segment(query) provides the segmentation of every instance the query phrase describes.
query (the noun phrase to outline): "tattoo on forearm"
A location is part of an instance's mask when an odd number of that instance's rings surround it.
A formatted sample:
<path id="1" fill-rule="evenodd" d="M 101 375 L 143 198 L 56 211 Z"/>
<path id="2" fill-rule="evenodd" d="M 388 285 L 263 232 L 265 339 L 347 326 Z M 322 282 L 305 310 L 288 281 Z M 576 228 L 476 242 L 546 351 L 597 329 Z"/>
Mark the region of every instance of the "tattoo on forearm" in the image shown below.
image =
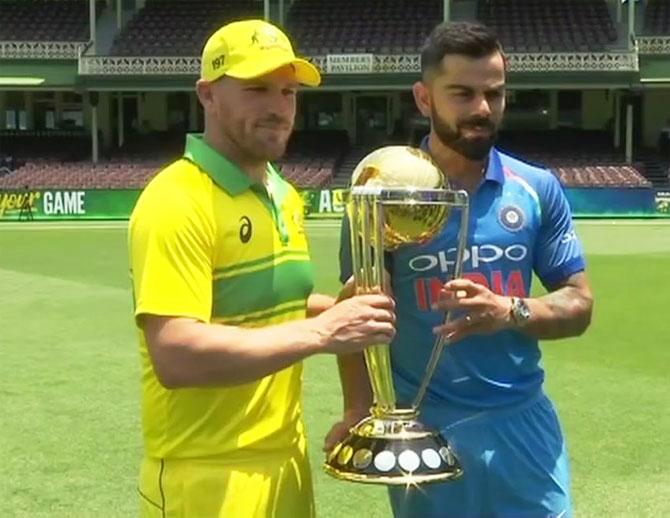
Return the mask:
<path id="1" fill-rule="evenodd" d="M 540 298 L 551 308 L 558 319 L 562 317 L 567 318 L 572 314 L 581 297 L 579 290 L 576 288 L 567 286 L 548 294 Z"/>
<path id="2" fill-rule="evenodd" d="M 534 325 L 533 333 L 539 338 L 559 338 L 578 335 L 584 332 L 590 322 L 592 301 L 589 293 L 578 287 L 567 285 L 539 298 L 549 311 L 546 318 Z"/>

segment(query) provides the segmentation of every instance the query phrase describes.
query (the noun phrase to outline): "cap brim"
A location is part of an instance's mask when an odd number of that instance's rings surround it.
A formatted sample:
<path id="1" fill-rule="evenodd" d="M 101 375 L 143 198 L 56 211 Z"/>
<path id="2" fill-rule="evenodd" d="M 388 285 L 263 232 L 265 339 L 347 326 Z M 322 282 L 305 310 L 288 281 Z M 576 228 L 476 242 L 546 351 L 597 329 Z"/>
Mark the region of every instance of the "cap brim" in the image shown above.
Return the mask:
<path id="1" fill-rule="evenodd" d="M 300 83 L 314 87 L 318 86 L 321 82 L 321 74 L 315 65 L 304 59 L 300 58 L 296 58 L 292 63 L 295 67 L 296 71 L 296 75 Z"/>
<path id="2" fill-rule="evenodd" d="M 305 59 L 295 57 L 290 59 L 266 60 L 262 62 L 255 62 L 251 61 L 234 66 L 226 71 L 225 75 L 239 79 L 253 79 L 272 72 L 287 65 L 293 65 L 298 82 L 307 86 L 316 87 L 321 83 L 321 75 L 317 67 Z"/>

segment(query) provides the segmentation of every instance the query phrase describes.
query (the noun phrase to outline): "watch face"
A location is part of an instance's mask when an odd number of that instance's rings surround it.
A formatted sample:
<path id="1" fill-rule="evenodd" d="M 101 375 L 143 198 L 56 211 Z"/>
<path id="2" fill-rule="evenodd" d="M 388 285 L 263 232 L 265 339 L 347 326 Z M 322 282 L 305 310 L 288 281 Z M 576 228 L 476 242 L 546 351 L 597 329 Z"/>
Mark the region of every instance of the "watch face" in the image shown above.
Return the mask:
<path id="1" fill-rule="evenodd" d="M 527 305 L 524 300 L 520 299 L 516 299 L 515 308 L 515 316 L 517 317 L 517 321 L 521 321 L 523 322 L 527 321 L 530 317 L 530 311 Z"/>

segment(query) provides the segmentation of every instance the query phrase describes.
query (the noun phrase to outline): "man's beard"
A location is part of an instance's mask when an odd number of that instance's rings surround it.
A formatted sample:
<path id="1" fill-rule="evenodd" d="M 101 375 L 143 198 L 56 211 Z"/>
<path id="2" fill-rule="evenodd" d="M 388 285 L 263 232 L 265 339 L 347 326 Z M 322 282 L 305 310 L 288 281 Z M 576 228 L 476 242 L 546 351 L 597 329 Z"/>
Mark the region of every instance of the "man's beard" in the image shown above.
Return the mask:
<path id="1" fill-rule="evenodd" d="M 265 162 L 272 162 L 280 159 L 285 155 L 288 144 L 288 138 L 284 141 L 278 140 L 271 145 L 263 145 L 266 143 L 257 141 L 253 135 L 242 136 L 241 133 L 237 133 L 224 128 L 224 130 L 229 140 L 233 142 L 246 160 Z"/>
<path id="2" fill-rule="evenodd" d="M 472 117 L 465 120 L 457 121 L 457 129 L 453 130 L 444 120 L 440 118 L 435 109 L 431 105 L 431 120 L 434 132 L 443 144 L 469 160 L 478 161 L 485 159 L 489 153 L 495 142 L 497 137 L 497 129 L 494 123 L 488 119 L 481 117 Z M 479 136 L 472 138 L 467 138 L 463 136 L 462 129 L 469 127 L 482 127 L 488 129 L 491 133 L 487 136 Z"/>

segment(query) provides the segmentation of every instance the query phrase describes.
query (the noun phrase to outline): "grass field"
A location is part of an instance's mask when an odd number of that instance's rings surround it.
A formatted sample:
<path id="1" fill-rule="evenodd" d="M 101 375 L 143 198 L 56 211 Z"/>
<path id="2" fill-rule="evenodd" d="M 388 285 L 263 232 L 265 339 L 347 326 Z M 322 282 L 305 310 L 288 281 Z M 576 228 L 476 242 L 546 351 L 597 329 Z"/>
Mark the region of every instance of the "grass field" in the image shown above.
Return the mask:
<path id="1" fill-rule="evenodd" d="M 120 226 L 0 224 L 0 279 L 2 307 L 0 314 L 0 516 L 123 517 L 136 515 L 136 472 L 140 456 L 139 401 L 139 358 L 132 320 L 124 229 Z M 670 225 L 658 222 L 582 222 L 578 226 L 588 254 L 589 268 L 596 296 L 595 318 L 590 331 L 582 338 L 543 345 L 549 392 L 560 409 L 571 452 L 576 515 L 580 517 L 670 517 L 670 274 Z M 320 517 L 381 517 L 389 515 L 384 489 L 332 481 L 320 471 L 322 440 L 331 423 L 338 418 L 341 405 L 334 358 L 318 356 L 307 361 L 305 385 L 306 414 Z M 312 223 L 309 229 L 319 291 L 335 292 L 337 232 L 331 223 Z"/>

